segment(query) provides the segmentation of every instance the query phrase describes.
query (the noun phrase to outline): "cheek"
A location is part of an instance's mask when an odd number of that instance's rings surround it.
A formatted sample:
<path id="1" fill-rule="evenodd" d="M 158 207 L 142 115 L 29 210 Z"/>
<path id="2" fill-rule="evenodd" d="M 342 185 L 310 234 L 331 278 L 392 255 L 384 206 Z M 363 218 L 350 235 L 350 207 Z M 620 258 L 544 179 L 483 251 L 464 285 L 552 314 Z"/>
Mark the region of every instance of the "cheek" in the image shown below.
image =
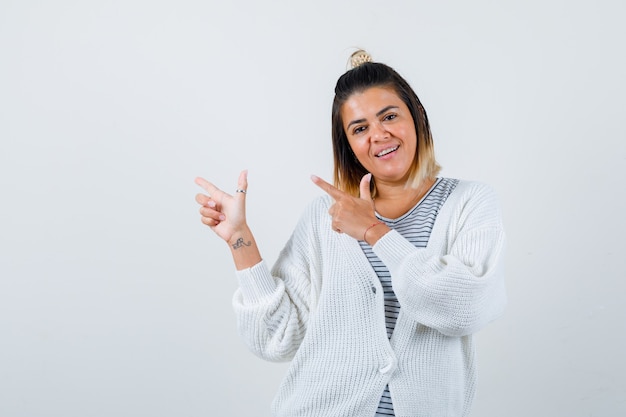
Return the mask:
<path id="1" fill-rule="evenodd" d="M 361 141 L 352 139 L 351 141 L 349 138 L 348 143 L 354 154 L 358 155 L 363 152 L 366 148 L 365 144 Z"/>
<path id="2" fill-rule="evenodd" d="M 367 145 L 363 144 L 356 144 L 354 148 L 353 146 L 353 151 L 356 156 L 360 159 L 365 159 L 368 157 L 369 153 L 369 148 Z"/>
<path id="3" fill-rule="evenodd" d="M 414 150 L 417 146 L 417 138 L 413 129 L 411 128 L 404 128 L 406 129 L 401 129 L 403 130 L 397 133 L 401 136 L 398 136 L 404 138 L 405 146 L 409 147 Z"/>

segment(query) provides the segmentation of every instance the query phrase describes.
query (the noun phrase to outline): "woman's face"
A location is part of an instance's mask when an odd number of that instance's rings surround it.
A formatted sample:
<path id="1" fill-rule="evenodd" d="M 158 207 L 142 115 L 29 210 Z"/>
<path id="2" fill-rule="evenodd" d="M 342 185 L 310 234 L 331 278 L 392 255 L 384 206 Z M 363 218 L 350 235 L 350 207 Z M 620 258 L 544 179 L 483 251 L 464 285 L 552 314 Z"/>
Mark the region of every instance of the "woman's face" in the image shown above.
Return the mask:
<path id="1" fill-rule="evenodd" d="M 360 163 L 372 174 L 379 184 L 383 182 L 393 184 L 405 184 L 412 164 L 416 155 L 417 137 L 413 119 L 407 106 L 391 88 L 373 87 L 353 95 L 342 105 L 341 114 L 343 125 L 349 144 Z"/>

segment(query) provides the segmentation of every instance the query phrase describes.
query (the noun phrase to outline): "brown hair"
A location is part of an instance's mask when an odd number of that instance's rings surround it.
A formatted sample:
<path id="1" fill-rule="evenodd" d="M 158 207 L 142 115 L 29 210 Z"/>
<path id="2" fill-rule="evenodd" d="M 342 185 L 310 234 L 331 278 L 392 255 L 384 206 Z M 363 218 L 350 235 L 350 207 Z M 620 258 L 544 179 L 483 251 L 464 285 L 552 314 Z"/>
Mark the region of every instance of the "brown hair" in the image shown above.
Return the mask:
<path id="1" fill-rule="evenodd" d="M 343 74 L 337 81 L 332 109 L 332 136 L 334 160 L 334 182 L 336 187 L 354 196 L 358 196 L 360 180 L 368 172 L 356 158 L 349 144 L 343 125 L 343 121 L 341 117 L 341 109 L 343 105 L 353 94 L 362 92 L 371 87 L 380 87 L 392 89 L 407 106 L 414 121 L 417 139 L 416 154 L 409 175 L 410 180 L 406 185 L 415 188 L 425 179 L 434 179 L 441 169 L 434 157 L 434 145 L 426 112 L 415 92 L 404 79 L 394 69 L 384 64 L 365 61 Z M 374 178 L 372 191 L 374 197 L 376 193 Z M 363 54 L 363 51 L 357 51 L 352 55 Z"/>

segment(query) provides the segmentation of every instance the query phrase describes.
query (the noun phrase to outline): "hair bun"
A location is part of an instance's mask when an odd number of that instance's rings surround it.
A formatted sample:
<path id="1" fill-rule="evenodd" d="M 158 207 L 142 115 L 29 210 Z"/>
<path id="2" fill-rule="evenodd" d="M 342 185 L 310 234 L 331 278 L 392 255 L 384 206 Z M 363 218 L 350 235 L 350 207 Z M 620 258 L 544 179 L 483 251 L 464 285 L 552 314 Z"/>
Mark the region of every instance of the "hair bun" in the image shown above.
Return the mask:
<path id="1" fill-rule="evenodd" d="M 350 56 L 350 67 L 353 69 L 367 62 L 372 62 L 372 58 L 370 54 L 365 51 L 365 50 L 360 49 L 356 51 Z"/>

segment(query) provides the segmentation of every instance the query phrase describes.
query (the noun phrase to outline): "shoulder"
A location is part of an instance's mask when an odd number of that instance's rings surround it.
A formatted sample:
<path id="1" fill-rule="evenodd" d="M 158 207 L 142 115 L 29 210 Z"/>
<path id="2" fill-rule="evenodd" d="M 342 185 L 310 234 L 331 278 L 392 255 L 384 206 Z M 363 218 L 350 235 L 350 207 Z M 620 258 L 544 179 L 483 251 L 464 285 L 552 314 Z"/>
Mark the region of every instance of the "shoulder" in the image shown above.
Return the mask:
<path id="1" fill-rule="evenodd" d="M 500 224 L 502 220 L 502 213 L 497 193 L 493 187 L 485 183 L 479 181 L 465 180 L 456 180 L 457 184 L 444 205 L 444 209 L 447 214 L 458 221 L 462 223 L 470 219 L 482 219 L 480 223 Z"/>
<path id="2" fill-rule="evenodd" d="M 494 188 L 488 184 L 479 181 L 447 178 L 443 178 L 442 180 L 457 184 L 456 185 L 450 196 L 456 201 L 466 201 L 471 200 L 476 202 L 481 201 L 497 203 L 498 197 Z"/>
<path id="3" fill-rule="evenodd" d="M 322 195 L 311 200 L 305 207 L 301 215 L 296 230 L 306 230 L 317 229 L 321 223 L 323 223 L 330 217 L 328 211 L 333 202 L 329 195 Z"/>
<path id="4" fill-rule="evenodd" d="M 301 217 L 319 217 L 325 214 L 328 214 L 328 211 L 332 204 L 332 200 L 330 196 L 326 195 L 322 195 L 315 198 L 306 204 Z"/>
<path id="5" fill-rule="evenodd" d="M 456 182 L 456 188 L 462 192 L 475 193 L 495 193 L 493 187 L 486 183 L 479 181 L 463 179 L 447 178 L 445 177 L 441 180 Z"/>

